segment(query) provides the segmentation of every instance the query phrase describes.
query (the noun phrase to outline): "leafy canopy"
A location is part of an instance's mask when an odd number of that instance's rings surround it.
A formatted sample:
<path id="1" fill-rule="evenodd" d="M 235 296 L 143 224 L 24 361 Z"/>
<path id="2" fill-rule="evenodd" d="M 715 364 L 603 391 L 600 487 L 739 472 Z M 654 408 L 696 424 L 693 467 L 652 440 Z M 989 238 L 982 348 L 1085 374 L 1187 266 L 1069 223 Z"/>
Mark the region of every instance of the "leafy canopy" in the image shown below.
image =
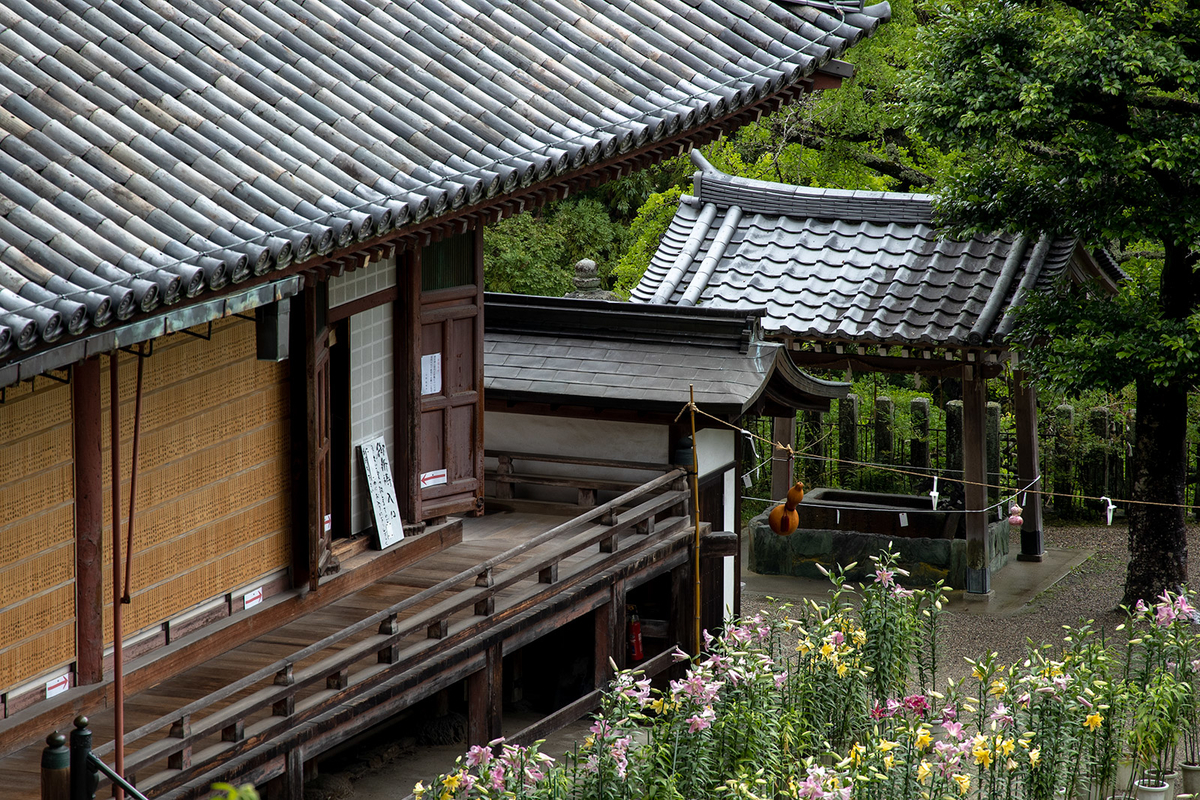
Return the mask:
<path id="1" fill-rule="evenodd" d="M 1003 2 L 964 0 L 923 32 L 916 66 L 907 88 L 911 118 L 917 129 L 935 144 L 965 151 L 953 175 L 942 183 L 940 210 L 961 231 L 1037 230 L 1074 233 L 1093 243 L 1104 237 L 1159 240 L 1164 243 L 1191 244 L 1200 230 L 1200 104 L 1196 100 L 1200 7 L 1187 0 L 1047 0 L 1043 2 Z"/>

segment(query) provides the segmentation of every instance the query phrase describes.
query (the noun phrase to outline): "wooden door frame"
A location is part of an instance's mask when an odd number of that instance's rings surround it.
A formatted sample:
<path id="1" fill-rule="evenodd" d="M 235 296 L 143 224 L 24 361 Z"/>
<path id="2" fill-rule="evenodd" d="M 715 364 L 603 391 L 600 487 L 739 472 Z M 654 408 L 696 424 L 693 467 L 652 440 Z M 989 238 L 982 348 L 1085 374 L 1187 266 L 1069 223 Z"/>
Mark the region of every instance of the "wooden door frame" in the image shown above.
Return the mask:
<path id="1" fill-rule="evenodd" d="M 484 307 L 483 232 L 479 225 L 466 232 L 472 235 L 474 302 L 476 306 L 476 332 L 474 346 L 474 380 L 477 387 L 475 439 L 473 470 L 476 477 L 476 487 L 472 498 L 444 503 L 422 498 L 419 480 L 421 469 L 421 410 L 420 376 L 422 349 L 422 264 L 420 247 L 398 255 L 398 261 L 397 336 L 404 330 L 405 338 L 394 347 L 397 442 L 397 496 L 402 518 L 409 524 L 433 517 L 462 512 L 481 513 L 483 497 L 484 441 L 483 343 Z"/>

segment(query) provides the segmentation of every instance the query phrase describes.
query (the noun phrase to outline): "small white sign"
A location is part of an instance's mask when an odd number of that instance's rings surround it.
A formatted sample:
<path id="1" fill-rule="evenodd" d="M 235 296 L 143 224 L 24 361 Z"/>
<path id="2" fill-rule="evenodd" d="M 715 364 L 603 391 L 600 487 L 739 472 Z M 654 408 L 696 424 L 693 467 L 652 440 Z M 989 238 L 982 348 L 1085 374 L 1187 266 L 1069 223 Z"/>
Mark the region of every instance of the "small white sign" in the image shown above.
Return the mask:
<path id="1" fill-rule="evenodd" d="M 69 672 L 49 681 L 45 685 L 45 694 L 47 699 L 51 698 L 67 691 L 70 687 L 70 674 Z"/>
<path id="2" fill-rule="evenodd" d="M 441 353 L 434 353 L 421 356 L 421 388 L 422 395 L 438 394 L 442 388 L 442 364 Z"/>
<path id="3" fill-rule="evenodd" d="M 367 483 L 368 492 L 371 504 L 379 547 L 383 549 L 403 539 L 403 528 L 398 508 L 386 445 L 382 437 L 378 437 L 359 446 Z"/>
<path id="4" fill-rule="evenodd" d="M 261 603 L 264 599 L 262 587 L 259 587 L 244 595 L 243 598 L 244 608 L 248 609 Z"/>
<path id="5" fill-rule="evenodd" d="M 332 528 L 332 518 L 331 514 L 326 514 L 323 521 L 324 531 L 325 533 L 329 533 Z"/>
<path id="6" fill-rule="evenodd" d="M 421 488 L 426 488 L 447 483 L 447 470 L 443 468 L 438 470 L 422 473 L 420 477 Z"/>
<path id="7" fill-rule="evenodd" d="M 909 523 L 908 521 L 908 517 L 906 513 L 899 513 L 899 523 L 900 527 L 907 527 Z"/>

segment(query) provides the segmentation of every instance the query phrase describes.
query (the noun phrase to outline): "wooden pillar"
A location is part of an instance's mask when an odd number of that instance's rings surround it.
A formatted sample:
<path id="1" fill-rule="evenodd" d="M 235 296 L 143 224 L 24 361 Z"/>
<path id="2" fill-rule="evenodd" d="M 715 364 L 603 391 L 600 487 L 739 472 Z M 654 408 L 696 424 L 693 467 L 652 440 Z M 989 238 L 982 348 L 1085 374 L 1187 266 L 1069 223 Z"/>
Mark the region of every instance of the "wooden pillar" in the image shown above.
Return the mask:
<path id="1" fill-rule="evenodd" d="M 1017 498 L 1022 506 L 1021 550 L 1017 558 L 1024 561 L 1042 561 L 1044 553 L 1041 492 L 1049 489 L 1040 478 L 1040 463 L 1036 390 L 1030 385 L 1021 371 L 1015 371 L 1014 376 L 1014 401 L 1016 421 L 1018 472 L 1018 485 L 1022 488 L 1028 487 L 1032 490 Z"/>
<path id="2" fill-rule="evenodd" d="M 78 685 L 94 684 L 103 680 L 103 575 L 102 552 L 103 506 L 102 485 L 100 360 L 97 355 L 76 364 L 73 368 L 72 387 L 75 481 L 76 655 L 76 681 Z"/>
<path id="3" fill-rule="evenodd" d="M 629 647 L 626 640 L 627 622 L 626 597 L 624 579 L 617 579 L 610 588 L 610 601 L 594 611 L 595 624 L 594 645 L 594 688 L 604 688 L 613 677 L 610 659 L 616 663 L 618 669 L 625 669 Z"/>
<path id="4" fill-rule="evenodd" d="M 501 736 L 502 710 L 502 653 L 500 641 L 486 648 L 484 667 L 468 676 L 468 728 L 467 732 L 468 744 L 484 744 Z"/>
<path id="5" fill-rule="evenodd" d="M 421 461 L 420 452 L 421 430 L 421 383 L 420 376 L 421 338 L 420 311 L 421 277 L 420 246 L 397 255 L 398 295 L 395 307 L 394 321 L 393 374 L 394 378 L 396 461 L 395 491 L 402 521 L 406 524 L 419 524 L 422 518 L 419 479 Z"/>
<path id="6" fill-rule="evenodd" d="M 670 592 L 671 592 L 670 603 L 671 614 L 668 634 L 669 640 L 675 642 L 686 652 L 693 655 L 697 652 L 694 636 L 694 616 L 692 608 L 694 594 L 692 573 L 692 561 L 690 557 L 688 562 L 677 567 L 671 571 Z"/>
<path id="7" fill-rule="evenodd" d="M 977 365 L 968 364 L 963 366 L 963 462 L 965 507 L 974 512 L 966 514 L 966 541 L 967 545 L 966 590 L 972 594 L 986 594 L 990 592 L 990 556 L 987 533 L 988 516 L 984 509 L 987 504 L 986 480 L 987 476 L 985 419 L 986 403 L 986 381 L 981 374 Z"/>
<path id="8" fill-rule="evenodd" d="M 702 629 L 714 634 L 724 627 L 725 610 L 724 605 L 724 558 L 736 554 L 739 540 L 736 533 L 724 531 L 709 531 L 702 536 L 701 549 L 701 589 L 702 599 L 701 622 Z"/>
<path id="9" fill-rule="evenodd" d="M 780 449 L 774 449 L 771 465 L 771 499 L 782 500 L 794 482 L 793 471 L 793 461 L 788 451 Z M 796 418 L 793 414 L 786 417 L 775 417 L 773 421 L 773 440 L 778 444 L 795 446 L 796 432 Z"/>

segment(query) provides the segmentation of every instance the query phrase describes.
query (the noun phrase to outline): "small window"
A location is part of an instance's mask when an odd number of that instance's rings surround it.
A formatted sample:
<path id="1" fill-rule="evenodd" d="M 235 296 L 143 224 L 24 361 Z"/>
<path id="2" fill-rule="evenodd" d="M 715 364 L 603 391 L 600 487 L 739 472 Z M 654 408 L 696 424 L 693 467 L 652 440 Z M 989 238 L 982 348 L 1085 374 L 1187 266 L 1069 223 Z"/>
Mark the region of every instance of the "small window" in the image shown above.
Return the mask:
<path id="1" fill-rule="evenodd" d="M 422 273 L 422 291 L 429 291 L 474 284 L 474 231 L 449 237 L 423 248 L 421 255 Z"/>

